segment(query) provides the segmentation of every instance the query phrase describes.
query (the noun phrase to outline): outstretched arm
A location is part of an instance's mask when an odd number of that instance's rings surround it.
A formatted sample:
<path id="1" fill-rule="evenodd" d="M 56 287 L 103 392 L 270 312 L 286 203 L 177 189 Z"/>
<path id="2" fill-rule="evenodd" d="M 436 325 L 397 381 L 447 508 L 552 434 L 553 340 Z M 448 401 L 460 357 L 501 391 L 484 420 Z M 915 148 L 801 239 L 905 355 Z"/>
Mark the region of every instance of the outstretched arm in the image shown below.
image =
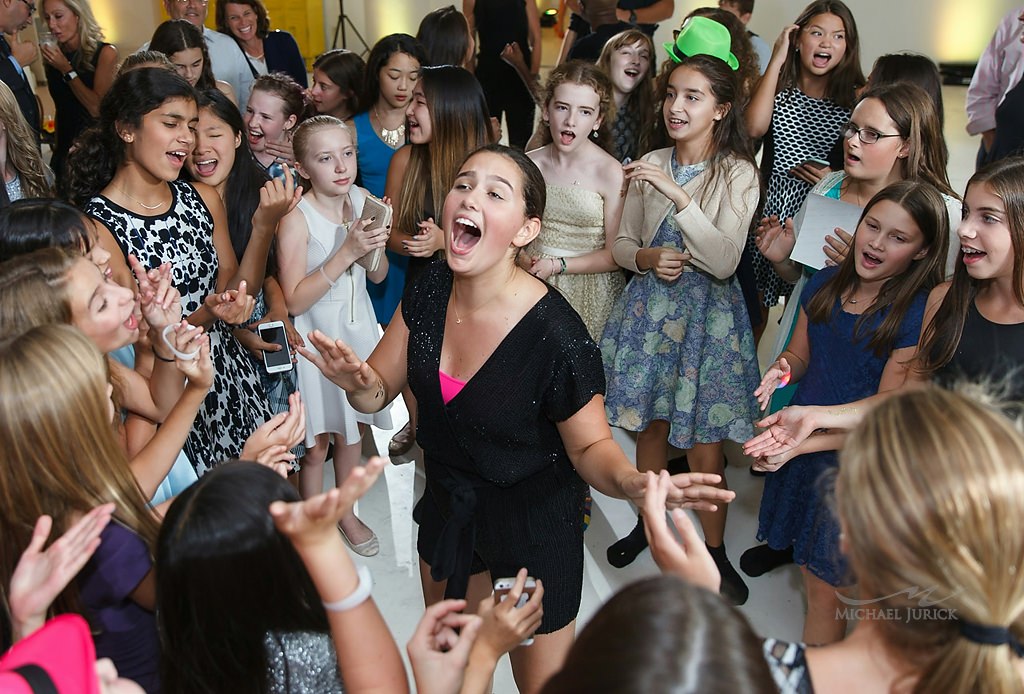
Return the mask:
<path id="1" fill-rule="evenodd" d="M 314 583 L 326 609 L 340 669 L 344 674 L 346 691 L 355 694 L 373 692 L 402 694 L 409 691 L 403 663 L 396 644 L 369 591 L 369 574 L 357 571 L 337 529 L 337 524 L 352 508 L 356 501 L 372 486 L 383 470 L 385 459 L 374 457 L 363 467 L 356 467 L 340 487 L 307 500 L 293 503 L 275 502 L 270 506 L 270 513 L 278 530 L 290 539 Z"/>

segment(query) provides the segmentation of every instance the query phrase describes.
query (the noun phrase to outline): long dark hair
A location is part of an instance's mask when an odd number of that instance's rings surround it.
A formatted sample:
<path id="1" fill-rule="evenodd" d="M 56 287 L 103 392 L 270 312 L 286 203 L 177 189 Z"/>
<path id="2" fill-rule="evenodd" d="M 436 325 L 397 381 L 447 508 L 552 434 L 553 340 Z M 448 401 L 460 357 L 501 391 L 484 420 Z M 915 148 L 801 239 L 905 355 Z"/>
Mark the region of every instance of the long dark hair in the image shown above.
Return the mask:
<path id="1" fill-rule="evenodd" d="M 942 93 L 942 79 L 938 66 L 929 58 L 923 55 L 906 52 L 883 55 L 876 59 L 869 76 L 869 84 L 871 88 L 898 83 L 907 83 L 916 85 L 924 90 L 933 101 L 941 130 L 944 126 L 944 107 Z"/>
<path id="2" fill-rule="evenodd" d="M 975 280 L 968 274 L 962 251 L 957 256 L 957 262 L 950 287 L 934 316 L 923 332 L 918 352 L 919 356 L 915 369 L 924 375 L 930 375 L 951 361 L 961 339 L 965 321 L 970 305 L 979 290 L 992 280 Z M 1024 157 L 1015 156 L 992 163 L 975 173 L 968 182 L 967 189 L 975 185 L 985 185 L 1002 200 L 1006 210 L 1006 223 L 1009 228 L 1013 255 L 1013 273 L 1012 278 L 1015 298 L 1019 305 L 1024 306 Z"/>
<path id="3" fill-rule="evenodd" d="M 742 615 L 719 596 L 668 574 L 640 580 L 622 589 L 604 605 L 578 635 L 561 669 L 543 686 L 542 694 L 588 694 L 593 691 L 614 694 L 688 692 L 737 692 L 764 694 L 778 692 L 762 651 L 762 641 Z"/>
<path id="4" fill-rule="evenodd" d="M 259 205 L 260 191 L 269 178 L 267 171 L 254 157 L 244 132 L 245 126 L 237 107 L 219 90 L 211 89 L 198 93 L 197 104 L 200 111 L 207 109 L 217 118 L 227 124 L 234 134 L 240 137 L 240 144 L 235 149 L 234 161 L 225 183 L 224 196 L 229 232 L 233 249 L 237 258 L 241 259 L 249 242 L 252 232 L 252 217 Z M 275 249 L 272 243 L 269 258 L 274 258 Z M 186 167 L 182 175 L 192 179 Z"/>
<path id="5" fill-rule="evenodd" d="M 126 154 L 125 143 L 118 133 L 118 127 L 140 128 L 143 117 L 170 99 L 183 99 L 195 101 L 196 92 L 185 79 L 175 73 L 163 68 L 150 67 L 131 70 L 116 79 L 101 103 L 99 116 L 95 125 L 82 133 L 68 156 L 65 196 L 74 204 L 81 207 L 112 181 L 117 169 L 124 161 Z"/>
<path id="6" fill-rule="evenodd" d="M 274 471 L 255 463 L 232 462 L 217 467 L 176 498 L 165 517 L 158 539 L 156 556 L 157 590 L 157 622 L 162 644 L 160 671 L 164 692 L 264 693 L 268 691 L 268 661 L 264 638 L 275 632 L 313 631 L 328 634 L 328 620 L 312 581 L 289 540 L 277 531 L 268 510 L 272 501 L 299 501 L 298 492 Z"/>
<path id="7" fill-rule="evenodd" d="M 471 38 L 469 26 L 465 16 L 451 5 L 430 12 L 423 17 L 417 31 L 416 38 L 421 44 L 426 54 L 427 59 L 424 65 L 434 66 L 449 65 L 464 67 L 469 51 Z"/>
<path id="8" fill-rule="evenodd" d="M 872 304 L 855 322 L 854 339 L 863 339 L 866 327 L 872 324 L 875 317 L 885 313 L 877 328 L 871 332 L 868 346 L 880 358 L 891 352 L 904 318 L 919 292 L 928 291 L 942 281 L 948 246 L 948 215 L 944 200 L 937 189 L 924 181 L 905 180 L 890 185 L 878 192 L 866 205 L 858 223 L 858 228 L 874 206 L 883 201 L 893 201 L 909 214 L 923 234 L 927 255 L 919 260 L 914 260 L 906 271 L 887 280 Z M 833 318 L 845 292 L 856 292 L 860 281 L 855 268 L 860 259 L 851 247 L 836 273 L 812 297 L 807 306 L 808 322 L 827 323 Z"/>
<path id="9" fill-rule="evenodd" d="M 675 70 L 684 67 L 694 69 L 709 81 L 712 95 L 717 104 L 729 106 L 722 118 L 713 124 L 709 159 L 705 175 L 709 183 L 701 189 L 700 201 L 712 197 L 720 184 L 727 181 L 732 167 L 727 159 L 734 157 L 747 162 L 757 170 L 752 145 L 743 119 L 741 86 L 737 73 L 730 68 L 726 62 L 716 57 L 701 54 L 687 57 L 679 64 L 669 60 L 664 64 L 657 83 L 657 103 L 662 110 L 667 97 L 669 81 Z M 663 115 L 658 119 L 659 133 L 665 133 L 666 128 Z M 667 135 L 662 135 L 663 139 L 668 141 Z"/>
<path id="10" fill-rule="evenodd" d="M 161 52 L 169 58 L 177 52 L 198 47 L 202 51 L 203 65 L 201 75 L 195 86 L 196 90 L 204 90 L 216 88 L 216 82 L 206 41 L 200 29 L 187 20 L 166 20 L 158 26 L 153 35 L 149 46 L 149 50 Z"/>
<path id="11" fill-rule="evenodd" d="M 322 71 L 339 89 L 345 96 L 347 108 L 352 115 L 363 111 L 361 97 L 361 92 L 365 77 L 366 64 L 360 55 L 346 49 L 331 49 L 317 57 L 313 64 L 313 69 Z"/>
<path id="12" fill-rule="evenodd" d="M 361 103 L 364 110 L 372 108 L 379 98 L 380 82 L 380 72 L 394 53 L 404 53 L 416 59 L 422 67 L 427 63 L 426 54 L 421 44 L 413 37 L 407 34 L 397 33 L 382 37 L 373 47 L 368 57 L 363 86 Z"/>
<path id="13" fill-rule="evenodd" d="M 444 204 L 444 200 L 454 181 L 459 164 L 464 161 L 466 153 L 491 141 L 489 114 L 483 90 L 475 77 L 463 68 L 450 65 L 421 68 L 420 78 L 431 121 L 431 139 L 428 143 L 412 144 L 409 162 L 402 184 L 396 229 L 409 234 L 416 233 L 418 223 L 424 219 L 424 205 L 429 189 L 435 214 L 439 216 Z"/>
<path id="14" fill-rule="evenodd" d="M 92 223 L 80 210 L 62 201 L 43 198 L 24 198 L 16 201 L 0 211 L 0 262 L 41 249 L 54 247 L 70 249 L 76 252 L 88 252 L 92 245 L 91 233 L 87 225 Z"/>
<path id="15" fill-rule="evenodd" d="M 847 108 L 852 108 L 857 90 L 865 84 L 865 80 L 860 63 L 858 30 L 852 12 L 841 0 L 816 0 L 805 8 L 793 23 L 799 27 L 793 35 L 796 36 L 805 29 L 814 17 L 824 14 L 833 14 L 842 20 L 845 32 L 846 50 L 841 62 L 830 72 L 825 96 L 838 105 Z M 801 68 L 800 56 L 797 51 L 798 41 L 791 40 L 788 55 L 782 69 L 778 86 L 779 91 L 797 86 Z"/>

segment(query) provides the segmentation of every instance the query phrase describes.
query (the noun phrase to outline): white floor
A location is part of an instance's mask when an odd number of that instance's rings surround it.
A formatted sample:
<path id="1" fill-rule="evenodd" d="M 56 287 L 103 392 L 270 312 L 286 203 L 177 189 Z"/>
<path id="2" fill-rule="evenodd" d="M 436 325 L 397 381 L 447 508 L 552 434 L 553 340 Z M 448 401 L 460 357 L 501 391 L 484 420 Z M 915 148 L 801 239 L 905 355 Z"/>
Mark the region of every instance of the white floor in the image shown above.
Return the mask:
<path id="1" fill-rule="evenodd" d="M 411 509 L 422 488 L 422 476 L 418 463 L 388 467 L 383 481 L 378 483 L 360 504 L 359 514 L 381 539 L 381 554 L 366 561 L 374 573 L 374 595 L 397 641 L 404 646 L 423 612 L 415 549 L 415 528 L 411 518 Z M 606 547 L 634 527 L 636 511 L 626 502 L 595 494 L 591 524 L 586 534 L 585 584 L 579 622 L 581 627 L 607 598 L 630 581 L 658 572 L 647 550 L 631 566 L 616 570 L 605 561 Z M 756 579 L 747 579 L 751 597 L 741 609 L 758 633 L 796 641 L 801 635 L 804 608 L 799 571 L 792 565 Z M 754 545 L 762 480 L 748 474 L 749 459 L 744 459 L 736 445 L 728 445 L 726 451 L 730 464 L 726 472 L 731 487 L 737 491 L 737 499 L 731 504 L 725 542 L 731 559 L 736 566 L 743 550 Z M 944 87 L 947 143 L 950 149 L 950 177 L 954 190 L 961 194 L 973 170 L 977 139 L 965 136 L 963 107 L 965 87 Z M 498 667 L 494 683 L 494 693 L 509 694 L 517 692 L 506 657 Z M 633 439 L 627 432 L 615 430 L 615 436 L 631 459 L 636 451 Z M 393 419 L 399 428 L 408 417 L 400 400 L 394 404 Z M 378 450 L 385 451 L 392 432 L 373 431 Z M 762 344 L 771 345 L 774 322 Z M 767 355 L 759 354 L 763 364 Z"/>

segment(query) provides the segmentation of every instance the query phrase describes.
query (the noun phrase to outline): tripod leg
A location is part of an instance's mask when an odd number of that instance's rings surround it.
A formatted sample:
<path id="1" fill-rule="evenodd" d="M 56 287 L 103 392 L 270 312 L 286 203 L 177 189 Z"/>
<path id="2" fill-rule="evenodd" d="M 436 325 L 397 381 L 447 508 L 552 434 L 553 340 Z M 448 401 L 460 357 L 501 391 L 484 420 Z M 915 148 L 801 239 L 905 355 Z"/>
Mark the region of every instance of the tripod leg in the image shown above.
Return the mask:
<path id="1" fill-rule="evenodd" d="M 345 21 L 355 34 L 364 48 L 363 53 L 367 53 L 370 49 L 364 38 L 346 14 L 343 17 Z"/>

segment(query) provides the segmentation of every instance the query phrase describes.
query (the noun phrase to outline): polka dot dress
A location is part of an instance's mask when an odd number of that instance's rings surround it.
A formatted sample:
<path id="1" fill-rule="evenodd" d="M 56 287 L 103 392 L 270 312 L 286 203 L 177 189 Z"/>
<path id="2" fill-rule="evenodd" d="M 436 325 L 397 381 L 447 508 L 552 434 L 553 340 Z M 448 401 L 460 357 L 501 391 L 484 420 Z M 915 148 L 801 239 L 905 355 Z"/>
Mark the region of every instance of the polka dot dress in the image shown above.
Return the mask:
<path id="1" fill-rule="evenodd" d="M 811 98 L 795 87 L 776 94 L 768 137 L 773 143 L 770 172 L 763 171 L 768 182 L 763 216 L 777 215 L 782 220 L 796 215 L 812 186 L 792 175 L 789 171 L 809 158 L 827 159 L 851 115 L 851 110 L 826 99 Z M 776 274 L 770 261 L 766 260 L 757 249 L 752 234 L 748 239 L 748 251 L 753 262 L 757 288 L 763 295 L 764 305 L 770 307 L 776 305 L 780 296 L 787 296 L 793 287 Z"/>

